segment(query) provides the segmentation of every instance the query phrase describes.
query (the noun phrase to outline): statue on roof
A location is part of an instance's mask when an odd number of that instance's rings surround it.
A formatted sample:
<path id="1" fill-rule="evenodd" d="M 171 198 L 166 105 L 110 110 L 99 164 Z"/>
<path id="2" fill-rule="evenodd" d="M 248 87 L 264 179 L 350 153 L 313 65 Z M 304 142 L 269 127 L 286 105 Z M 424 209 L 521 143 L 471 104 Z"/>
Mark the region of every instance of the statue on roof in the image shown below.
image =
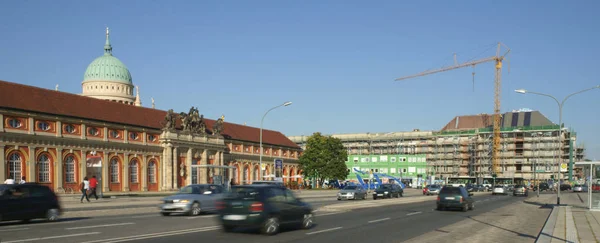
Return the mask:
<path id="1" fill-rule="evenodd" d="M 188 113 L 183 113 L 185 112 L 180 113 L 180 117 L 182 121 L 182 125 L 183 131 L 188 132 L 194 134 L 198 134 L 205 135 L 206 133 L 206 125 L 204 124 L 203 115 L 199 114 L 198 108 L 192 107 L 191 107 Z"/>
<path id="2" fill-rule="evenodd" d="M 222 133 L 224 129 L 224 116 L 222 116 L 214 123 L 213 128 L 213 135 L 218 135 L 222 134 Z"/>
<path id="3" fill-rule="evenodd" d="M 170 108 L 167 113 L 163 122 L 163 129 L 167 130 L 171 130 L 175 129 L 176 124 L 175 119 L 176 114 L 175 113 L 172 108 L 171 110 Z"/>

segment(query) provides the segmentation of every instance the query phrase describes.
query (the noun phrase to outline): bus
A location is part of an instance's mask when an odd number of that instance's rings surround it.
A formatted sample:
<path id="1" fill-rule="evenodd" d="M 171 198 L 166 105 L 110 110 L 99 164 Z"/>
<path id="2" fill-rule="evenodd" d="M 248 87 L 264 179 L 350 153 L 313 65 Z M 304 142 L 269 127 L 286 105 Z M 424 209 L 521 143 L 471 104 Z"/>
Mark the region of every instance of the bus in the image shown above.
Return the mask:
<path id="1" fill-rule="evenodd" d="M 447 177 L 446 180 L 446 185 L 450 185 L 456 187 L 462 186 L 464 187 L 468 184 L 476 184 L 477 180 L 477 178 L 476 177 L 464 176 L 459 176 L 455 177 Z"/>

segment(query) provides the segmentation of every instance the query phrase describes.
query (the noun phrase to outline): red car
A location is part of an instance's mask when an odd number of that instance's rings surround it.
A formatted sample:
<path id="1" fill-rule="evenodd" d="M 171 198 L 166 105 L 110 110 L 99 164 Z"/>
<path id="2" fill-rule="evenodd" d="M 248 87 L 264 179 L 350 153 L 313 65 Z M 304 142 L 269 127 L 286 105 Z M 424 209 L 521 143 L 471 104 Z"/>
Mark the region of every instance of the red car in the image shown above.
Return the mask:
<path id="1" fill-rule="evenodd" d="M 600 184 L 593 184 L 592 187 L 592 192 L 600 192 Z"/>

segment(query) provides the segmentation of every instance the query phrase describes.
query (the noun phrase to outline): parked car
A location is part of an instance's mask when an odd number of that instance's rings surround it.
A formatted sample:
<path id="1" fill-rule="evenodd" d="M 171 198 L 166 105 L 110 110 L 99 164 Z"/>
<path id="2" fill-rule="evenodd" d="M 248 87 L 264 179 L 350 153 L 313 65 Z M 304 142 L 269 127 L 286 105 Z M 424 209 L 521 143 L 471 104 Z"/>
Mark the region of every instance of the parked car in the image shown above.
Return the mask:
<path id="1" fill-rule="evenodd" d="M 428 185 L 427 188 L 427 193 L 426 191 L 425 195 L 438 195 L 441 189 L 441 186 L 439 185 L 434 184 L 432 185 Z"/>
<path id="2" fill-rule="evenodd" d="M 181 188 L 177 194 L 163 198 L 163 203 L 160 207 L 162 216 L 168 216 L 173 213 L 184 213 L 192 216 L 196 216 L 205 211 L 209 212 L 216 211 L 216 202 L 224 197 L 224 189 L 221 185 L 207 184 L 194 184 Z"/>
<path id="3" fill-rule="evenodd" d="M 398 198 L 403 196 L 403 190 L 400 185 L 388 183 L 389 184 L 381 184 L 373 193 L 373 200 L 377 200 L 379 198 L 390 198 L 394 197 Z"/>
<path id="4" fill-rule="evenodd" d="M 473 198 L 472 199 L 473 194 L 467 192 L 466 188 L 462 187 L 445 186 L 441 190 L 439 195 L 438 195 L 436 204 L 437 210 L 441 211 L 447 209 L 454 208 L 458 208 L 465 212 L 469 210 L 473 210 L 475 206 L 475 202 Z"/>
<path id="5" fill-rule="evenodd" d="M 513 189 L 513 196 L 522 195 L 527 197 L 529 189 L 524 185 L 515 185 Z"/>
<path id="6" fill-rule="evenodd" d="M 57 195 L 46 186 L 30 183 L 25 184 L 6 184 L 0 185 L 0 221 L 21 220 L 27 222 L 33 219 L 43 218 L 49 221 L 57 221 L 62 211 Z"/>
<path id="7" fill-rule="evenodd" d="M 507 196 L 508 192 L 505 186 L 503 185 L 495 185 L 492 190 L 492 195 L 502 194 Z"/>
<path id="8" fill-rule="evenodd" d="M 221 200 L 217 202 L 219 213 L 219 219 L 225 232 L 230 232 L 239 227 L 248 227 L 260 229 L 263 234 L 272 235 L 276 234 L 280 231 L 280 226 L 287 225 L 299 226 L 304 229 L 308 229 L 312 227 L 314 223 L 314 217 L 311 206 L 295 197 L 293 193 L 288 189 L 277 186 L 264 185 L 255 185 L 233 186 L 230 192 Z"/>
<path id="9" fill-rule="evenodd" d="M 348 199 L 352 199 L 356 200 L 357 199 L 361 199 L 365 200 L 367 197 L 367 191 L 361 186 L 353 185 L 349 185 L 339 191 L 337 195 L 337 200 Z"/>
<path id="10" fill-rule="evenodd" d="M 563 191 L 568 191 L 572 189 L 571 185 L 569 184 L 560 184 L 560 190 Z"/>
<path id="11" fill-rule="evenodd" d="M 588 192 L 588 186 L 586 185 L 581 184 L 577 184 L 573 187 L 572 191 L 575 192 Z"/>

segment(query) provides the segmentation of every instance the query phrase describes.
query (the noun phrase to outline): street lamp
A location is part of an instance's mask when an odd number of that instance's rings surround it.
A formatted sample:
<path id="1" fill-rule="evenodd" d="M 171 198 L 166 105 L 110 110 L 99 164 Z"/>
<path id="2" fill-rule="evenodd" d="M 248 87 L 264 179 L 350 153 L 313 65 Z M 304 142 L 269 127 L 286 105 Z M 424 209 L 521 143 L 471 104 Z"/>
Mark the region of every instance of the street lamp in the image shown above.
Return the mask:
<path id="1" fill-rule="evenodd" d="M 562 110 L 565 102 L 571 97 L 578 94 L 591 90 L 596 89 L 600 89 L 600 85 L 598 85 L 593 87 L 572 93 L 568 95 L 561 101 L 551 95 L 542 93 L 534 92 L 523 89 L 518 89 L 514 91 L 521 94 L 531 93 L 532 94 L 549 97 L 556 101 L 559 109 L 559 154 L 557 174 L 558 185 L 557 196 L 557 205 L 560 205 L 560 169 L 562 162 L 563 155 L 563 151 L 562 146 L 563 146 L 562 135 Z"/>
<path id="2" fill-rule="evenodd" d="M 263 179 L 264 173 L 263 175 L 262 160 L 263 150 L 262 141 L 263 129 L 263 125 L 264 119 L 269 112 L 277 108 L 284 106 L 288 106 L 292 104 L 292 102 L 288 101 L 280 105 L 274 107 L 268 110 L 263 116 L 261 120 L 260 135 L 260 146 L 259 165 L 260 177 L 262 177 L 258 180 L 263 180 Z"/>

